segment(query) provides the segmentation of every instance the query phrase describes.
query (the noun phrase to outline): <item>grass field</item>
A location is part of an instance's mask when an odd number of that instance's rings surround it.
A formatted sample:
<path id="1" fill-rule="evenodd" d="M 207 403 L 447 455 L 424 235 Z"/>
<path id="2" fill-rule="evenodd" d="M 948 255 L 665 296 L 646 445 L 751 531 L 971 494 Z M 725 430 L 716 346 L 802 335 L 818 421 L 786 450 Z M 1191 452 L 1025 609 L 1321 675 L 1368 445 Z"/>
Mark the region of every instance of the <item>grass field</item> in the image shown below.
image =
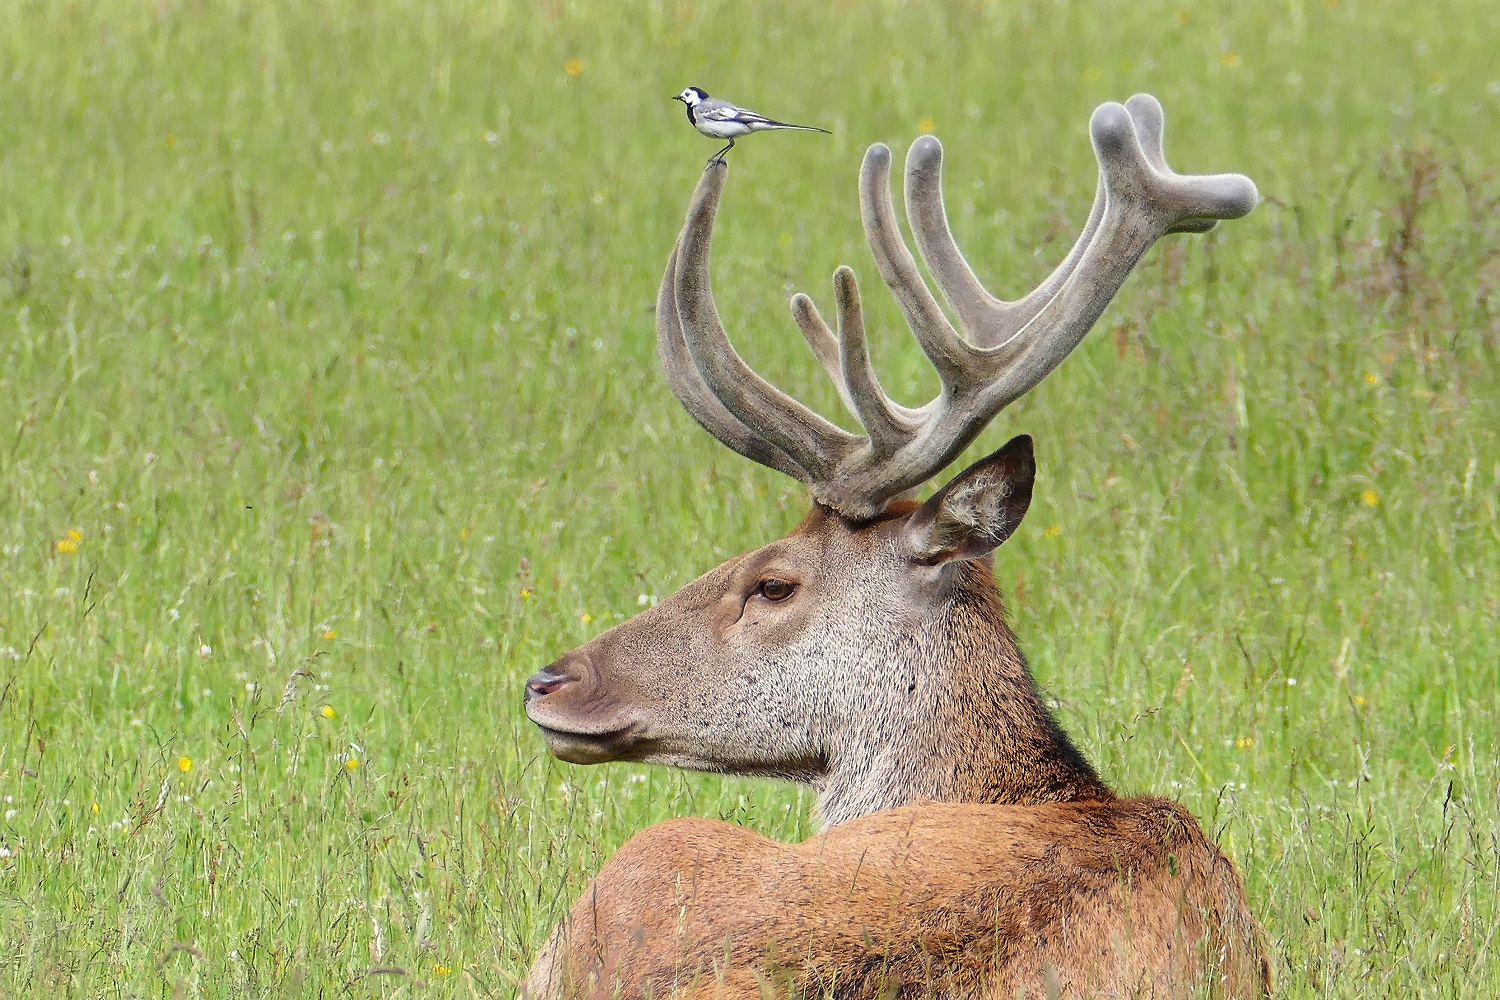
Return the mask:
<path id="1" fill-rule="evenodd" d="M 708 144 L 667 98 L 689 83 L 836 134 L 757 136 L 738 147 L 716 241 L 716 291 L 732 335 L 762 372 L 832 416 L 838 410 L 785 310 L 793 289 L 830 303 L 830 272 L 843 261 L 860 272 L 886 385 L 911 402 L 936 384 L 878 282 L 860 231 L 853 178 L 864 146 L 935 131 L 947 147 L 949 210 L 963 246 L 994 291 L 1012 296 L 1042 277 L 1082 226 L 1095 178 L 1084 125 L 1096 103 L 1148 89 L 1165 103 L 1174 167 L 1250 173 L 1267 203 L 1209 238 L 1172 238 L 1154 251 L 1074 357 L 981 439 L 976 451 L 1023 430 L 1037 436 L 1041 474 L 1029 519 L 996 562 L 1018 635 L 1068 727 L 1116 788 L 1180 797 L 1241 866 L 1289 997 L 1489 997 L 1500 994 L 1500 709 L 1500 95 L 1493 5 L 1457 0 L 1432 13 L 1396 3 L 1188 4 L 792 4 L 218 3 L 8 4 L 0 24 L 0 756 L 0 996 L 510 996 L 535 946 L 606 856 L 637 829 L 674 815 L 718 815 L 788 840 L 811 832 L 809 793 L 787 786 L 617 765 L 584 769 L 552 761 L 519 707 L 525 675 L 731 553 L 772 539 L 802 517 L 801 487 L 728 453 L 690 423 L 659 378 L 649 307 Z"/>

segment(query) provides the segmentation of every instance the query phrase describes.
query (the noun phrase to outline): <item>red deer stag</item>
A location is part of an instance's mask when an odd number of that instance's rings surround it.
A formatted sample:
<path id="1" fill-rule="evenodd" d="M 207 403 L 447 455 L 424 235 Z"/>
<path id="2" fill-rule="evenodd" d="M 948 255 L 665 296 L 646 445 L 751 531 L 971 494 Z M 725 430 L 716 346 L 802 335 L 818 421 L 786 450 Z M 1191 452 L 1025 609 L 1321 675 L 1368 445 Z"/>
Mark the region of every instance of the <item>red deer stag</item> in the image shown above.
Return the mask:
<path id="1" fill-rule="evenodd" d="M 659 349 L 673 391 L 699 424 L 738 453 L 803 481 L 812 494 L 812 511 L 790 536 L 722 564 L 661 603 L 561 658 L 528 680 L 525 710 L 557 757 L 577 763 L 628 760 L 799 780 L 815 787 L 824 833 L 789 846 L 722 822 L 686 818 L 641 831 L 609 860 L 538 956 L 525 988 L 532 998 L 967 997 L 1263 995 L 1270 970 L 1236 870 L 1181 805 L 1154 797 L 1118 798 L 1048 713 L 1008 625 L 991 573 L 991 552 L 1015 530 L 1030 501 L 1035 472 L 1030 439 L 1021 436 L 967 469 L 922 504 L 910 495 L 952 461 L 1002 408 L 1035 386 L 1079 343 L 1148 248 L 1165 233 L 1198 232 L 1251 211 L 1256 189 L 1243 175 L 1179 176 L 1163 160 L 1161 105 L 1146 95 L 1098 107 L 1089 125 L 1101 175 L 1092 213 L 1069 255 L 1035 291 L 1015 303 L 990 297 L 957 249 L 942 206 L 940 143 L 925 136 L 912 145 L 906 168 L 906 207 L 917 246 L 964 334 L 948 321 L 900 234 L 889 187 L 890 150 L 877 144 L 866 153 L 859 181 L 864 226 L 879 270 L 941 380 L 941 394 L 919 409 L 892 402 L 873 373 L 854 275 L 836 271 L 837 333 L 803 295 L 791 300 L 797 323 L 866 433 L 850 434 L 792 400 L 750 370 L 728 341 L 709 290 L 709 239 L 728 167 L 711 163 L 700 182 L 666 271 L 657 306 Z"/>

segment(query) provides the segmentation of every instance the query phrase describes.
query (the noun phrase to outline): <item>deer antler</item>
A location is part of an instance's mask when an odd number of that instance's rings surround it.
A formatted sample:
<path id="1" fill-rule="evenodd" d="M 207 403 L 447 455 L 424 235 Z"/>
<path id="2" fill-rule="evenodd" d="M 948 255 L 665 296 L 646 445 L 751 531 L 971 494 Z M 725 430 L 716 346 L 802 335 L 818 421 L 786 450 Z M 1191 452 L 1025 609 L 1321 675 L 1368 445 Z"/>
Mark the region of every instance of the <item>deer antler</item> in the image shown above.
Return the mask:
<path id="1" fill-rule="evenodd" d="M 841 266 L 834 277 L 838 332 L 831 331 L 807 295 L 797 294 L 791 302 L 795 320 L 866 433 L 858 436 L 842 430 L 765 381 L 743 362 L 726 335 L 713 301 L 709 277 L 709 250 L 714 217 L 729 167 L 712 163 L 700 180 L 657 299 L 658 348 L 670 385 L 689 413 L 721 442 L 752 460 L 787 473 L 807 484 L 815 500 L 858 522 L 876 516 L 890 499 L 914 489 L 948 465 L 1000 411 L 1039 383 L 1084 337 L 1137 263 L 1158 238 L 1172 232 L 1205 232 L 1220 220 L 1242 217 L 1258 202 L 1255 185 L 1243 175 L 1182 176 L 1167 167 L 1162 147 L 1164 117 L 1160 104 L 1150 95 L 1135 95 L 1126 104 L 1104 103 L 1092 114 L 1090 133 L 1101 173 L 1089 220 L 1068 255 L 1036 289 L 1015 303 L 996 299 L 985 290 L 956 246 L 944 209 L 941 188 L 942 146 L 930 135 L 913 142 L 906 162 L 906 200 L 909 220 L 920 252 L 959 324 L 956 330 L 925 283 L 899 229 L 889 187 L 890 151 L 883 143 L 869 147 L 860 174 L 861 211 L 876 265 L 942 384 L 940 395 L 918 409 L 899 405 L 883 391 L 871 364 L 854 272 Z"/>

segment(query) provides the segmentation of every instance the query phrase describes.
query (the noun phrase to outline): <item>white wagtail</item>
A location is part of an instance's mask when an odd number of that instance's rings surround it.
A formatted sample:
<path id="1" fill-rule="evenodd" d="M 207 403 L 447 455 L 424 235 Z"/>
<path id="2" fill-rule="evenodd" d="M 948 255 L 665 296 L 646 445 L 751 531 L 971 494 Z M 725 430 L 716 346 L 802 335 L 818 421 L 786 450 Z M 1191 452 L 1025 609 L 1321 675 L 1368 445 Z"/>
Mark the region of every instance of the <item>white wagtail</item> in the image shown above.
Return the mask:
<path id="1" fill-rule="evenodd" d="M 831 134 L 827 129 L 790 124 L 769 119 L 755 112 L 734 105 L 726 101 L 712 98 L 699 87 L 688 87 L 673 98 L 684 103 L 689 122 L 703 135 L 716 139 L 729 139 L 728 144 L 710 159 L 708 163 L 723 162 L 723 157 L 735 144 L 736 139 L 754 132 L 769 130 L 804 130 Z"/>

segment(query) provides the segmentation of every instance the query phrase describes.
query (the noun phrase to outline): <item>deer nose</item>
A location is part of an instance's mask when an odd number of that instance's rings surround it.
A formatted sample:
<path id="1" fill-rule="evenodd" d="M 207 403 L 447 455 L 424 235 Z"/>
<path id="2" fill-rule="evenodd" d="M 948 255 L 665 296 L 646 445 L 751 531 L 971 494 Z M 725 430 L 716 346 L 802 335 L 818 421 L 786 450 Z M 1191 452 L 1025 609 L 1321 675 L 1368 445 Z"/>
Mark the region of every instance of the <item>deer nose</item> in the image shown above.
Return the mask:
<path id="1" fill-rule="evenodd" d="M 543 669 L 527 680 L 525 691 L 525 701 L 529 702 L 535 698 L 546 696 L 575 681 L 576 678 L 552 672 L 548 669 Z"/>

